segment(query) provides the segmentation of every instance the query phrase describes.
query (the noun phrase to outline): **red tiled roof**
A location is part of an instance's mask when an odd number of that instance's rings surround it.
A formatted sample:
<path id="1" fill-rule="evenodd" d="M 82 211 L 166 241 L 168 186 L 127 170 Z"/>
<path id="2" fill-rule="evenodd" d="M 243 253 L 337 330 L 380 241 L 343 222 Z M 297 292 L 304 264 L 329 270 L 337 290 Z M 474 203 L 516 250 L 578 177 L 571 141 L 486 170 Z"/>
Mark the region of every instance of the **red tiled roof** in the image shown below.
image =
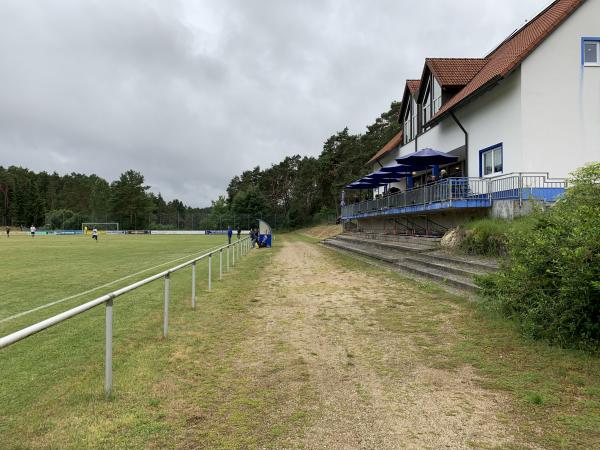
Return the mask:
<path id="1" fill-rule="evenodd" d="M 413 97 L 416 97 L 420 87 L 421 81 L 420 79 L 418 80 L 408 80 L 406 81 L 406 85 L 408 88 L 410 92 Z"/>
<path id="2" fill-rule="evenodd" d="M 402 131 L 400 131 L 366 163 L 369 164 L 374 162 L 382 157 L 391 151 L 402 143 L 403 135 Z"/>
<path id="3" fill-rule="evenodd" d="M 487 87 L 507 76 L 520 65 L 522 61 L 579 7 L 583 4 L 586 0 L 556 0 L 542 12 L 501 44 L 487 56 L 487 63 L 469 82 L 466 86 L 453 97 L 437 112 L 431 121 L 437 121 L 451 110 L 482 91 Z"/>
<path id="4" fill-rule="evenodd" d="M 438 82 L 443 87 L 462 87 L 469 83 L 478 72 L 487 64 L 488 60 L 484 58 L 427 58 L 425 63 L 432 73 Z"/>

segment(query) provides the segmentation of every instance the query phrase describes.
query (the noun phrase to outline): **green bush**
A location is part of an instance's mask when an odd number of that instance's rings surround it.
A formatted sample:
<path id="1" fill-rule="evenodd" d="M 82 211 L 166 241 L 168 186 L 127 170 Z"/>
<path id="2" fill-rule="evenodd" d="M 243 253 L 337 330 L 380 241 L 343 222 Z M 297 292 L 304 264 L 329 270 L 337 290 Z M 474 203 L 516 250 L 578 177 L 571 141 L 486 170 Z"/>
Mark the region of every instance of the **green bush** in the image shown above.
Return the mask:
<path id="1" fill-rule="evenodd" d="M 527 230 L 533 228 L 534 220 L 531 216 L 512 220 L 496 219 L 488 218 L 475 220 L 470 222 L 465 225 L 464 237 L 461 243 L 461 248 L 469 254 L 493 256 L 502 256 L 508 253 L 509 236 L 522 230 Z"/>
<path id="2" fill-rule="evenodd" d="M 509 257 L 503 269 L 497 274 L 481 277 L 479 281 L 485 301 L 498 308 L 506 315 L 517 320 L 525 334 L 536 339 L 544 339 L 564 347 L 573 347 L 600 350 L 600 163 L 595 163 L 578 170 L 572 175 L 569 188 L 562 199 L 553 207 L 535 216 L 533 227 L 513 231 L 508 240 Z"/>

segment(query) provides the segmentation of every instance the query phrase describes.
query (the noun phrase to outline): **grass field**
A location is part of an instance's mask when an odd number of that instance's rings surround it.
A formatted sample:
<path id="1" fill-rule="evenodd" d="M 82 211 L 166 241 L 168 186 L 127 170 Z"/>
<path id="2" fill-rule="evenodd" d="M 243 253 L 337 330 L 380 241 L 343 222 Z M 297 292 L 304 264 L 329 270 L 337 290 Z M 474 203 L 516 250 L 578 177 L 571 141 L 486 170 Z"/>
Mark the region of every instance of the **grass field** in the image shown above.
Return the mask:
<path id="1" fill-rule="evenodd" d="M 0 336 L 96 297 L 185 261 L 185 257 L 200 254 L 208 249 L 226 243 L 226 237 L 217 235 L 205 236 L 201 235 L 195 236 L 101 235 L 97 244 L 88 236 L 38 236 L 34 238 L 23 236 L 0 239 L 0 250 L 3 268 L 0 273 Z M 116 280 L 120 281 L 85 295 L 74 298 L 9 321 L 3 321 L 7 318 L 90 290 Z M 138 272 L 142 273 L 123 279 Z"/>
<path id="2" fill-rule="evenodd" d="M 104 309 L 100 307 L 0 351 L 0 449 L 8 448 L 459 448 L 600 448 L 600 359 L 595 355 L 559 349 L 521 338 L 511 324 L 477 308 L 475 304 L 431 285 L 418 283 L 323 248 L 309 234 L 279 236 L 273 249 L 252 251 L 206 293 L 206 265 L 199 266 L 197 311 L 190 310 L 190 270 L 173 274 L 169 339 L 162 339 L 162 282 L 155 283 L 116 300 L 114 308 L 114 397 L 107 402 L 103 396 Z M 81 238 L 0 241 L 5 268 L 2 277 L 2 318 L 131 273 L 135 264 L 145 268 L 222 243 L 224 238 L 129 236 L 92 242 Z M 19 324 L 2 324 L 8 329 L 23 326 L 87 300 L 83 297 L 18 319 Z M 21 308 L 15 299 L 26 298 Z"/>
<path id="3" fill-rule="evenodd" d="M 0 332 L 2 336 L 123 286 L 178 264 L 209 249 L 227 243 L 224 236 L 116 236 L 101 236 L 98 244 L 89 237 L 75 236 L 12 237 L 0 241 L 3 269 L 0 273 L 0 320 L 96 287 L 146 269 L 150 270 L 93 292 L 0 324 Z M 67 427 L 69 435 L 64 441 L 53 433 L 49 441 L 39 438 L 51 429 L 59 433 L 66 432 L 60 418 L 62 412 L 72 420 L 78 405 L 91 403 L 110 408 L 110 402 L 102 403 L 104 308 L 99 307 L 0 351 L 0 447 L 54 446 L 58 438 L 66 446 L 88 442 L 90 447 L 97 446 L 111 429 L 104 429 L 100 436 L 91 436 L 89 427 Z M 114 313 L 114 355 L 115 387 L 122 399 L 134 395 L 156 380 L 167 364 L 169 343 L 161 338 L 163 282 L 158 281 L 115 300 Z M 198 311 L 190 310 L 191 274 L 189 268 L 171 276 L 171 318 L 173 333 L 177 333 L 177 324 L 191 320 L 208 300 L 207 285 L 207 262 L 199 262 L 197 270 Z M 218 256 L 213 261 L 213 288 L 218 298 Z M 141 412 L 132 411 L 126 420 L 140 421 Z M 139 364 L 141 360 L 153 361 L 151 370 Z M 126 410 L 131 405 L 126 401 L 120 405 Z M 29 439 L 24 445 L 23 436 Z M 98 425 L 88 424 L 93 429 Z"/>

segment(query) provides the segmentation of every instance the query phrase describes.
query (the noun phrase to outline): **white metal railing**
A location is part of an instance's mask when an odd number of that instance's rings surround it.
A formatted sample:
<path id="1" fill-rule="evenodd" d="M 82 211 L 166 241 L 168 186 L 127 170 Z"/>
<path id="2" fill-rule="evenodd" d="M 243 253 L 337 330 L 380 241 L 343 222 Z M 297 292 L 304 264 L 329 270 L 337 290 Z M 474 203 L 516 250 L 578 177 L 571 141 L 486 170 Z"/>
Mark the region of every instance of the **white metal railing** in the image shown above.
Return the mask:
<path id="1" fill-rule="evenodd" d="M 165 339 L 168 333 L 170 286 L 170 274 L 189 266 L 192 266 L 192 292 L 191 305 L 194 310 L 196 306 L 196 263 L 204 259 L 208 259 L 208 291 L 212 291 L 212 258 L 213 254 L 219 253 L 219 280 L 222 280 L 223 268 L 223 251 L 226 251 L 226 270 L 230 271 L 230 254 L 231 256 L 231 265 L 235 267 L 236 257 L 236 252 L 238 260 L 250 250 L 250 238 L 246 237 L 230 244 L 222 246 L 174 267 L 102 296 L 42 321 L 0 338 L 0 349 L 7 347 L 30 336 L 69 319 L 104 303 L 106 307 L 105 312 L 105 378 L 104 391 L 106 399 L 110 397 L 112 390 L 112 329 L 113 315 L 112 308 L 114 299 L 147 284 L 162 278 L 164 279 L 163 333 Z"/>
<path id="2" fill-rule="evenodd" d="M 384 211 L 388 209 L 421 205 L 458 200 L 486 200 L 517 199 L 521 201 L 525 198 L 533 198 L 544 189 L 565 190 L 567 182 L 563 179 L 550 179 L 547 173 L 512 173 L 495 177 L 477 178 L 464 177 L 443 179 L 430 184 L 402 192 L 385 196 L 380 198 L 347 205 L 342 208 L 342 218 L 375 211 Z"/>

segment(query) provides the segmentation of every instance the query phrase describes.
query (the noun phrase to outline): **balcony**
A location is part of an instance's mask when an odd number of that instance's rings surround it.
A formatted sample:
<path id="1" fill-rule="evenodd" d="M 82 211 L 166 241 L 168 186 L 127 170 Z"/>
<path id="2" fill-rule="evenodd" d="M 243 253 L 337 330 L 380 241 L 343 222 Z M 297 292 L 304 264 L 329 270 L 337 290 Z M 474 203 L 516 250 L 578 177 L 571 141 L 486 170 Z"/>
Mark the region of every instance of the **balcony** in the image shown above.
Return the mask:
<path id="1" fill-rule="evenodd" d="M 454 209 L 477 208 L 490 208 L 495 200 L 515 200 L 521 202 L 527 200 L 536 200 L 548 202 L 553 202 L 566 190 L 566 179 L 551 179 L 546 173 L 512 173 L 491 178 L 469 178 L 465 177 L 444 179 L 424 186 L 380 198 L 347 205 L 342 207 L 341 219 L 345 220 L 390 215 L 414 214 Z"/>

